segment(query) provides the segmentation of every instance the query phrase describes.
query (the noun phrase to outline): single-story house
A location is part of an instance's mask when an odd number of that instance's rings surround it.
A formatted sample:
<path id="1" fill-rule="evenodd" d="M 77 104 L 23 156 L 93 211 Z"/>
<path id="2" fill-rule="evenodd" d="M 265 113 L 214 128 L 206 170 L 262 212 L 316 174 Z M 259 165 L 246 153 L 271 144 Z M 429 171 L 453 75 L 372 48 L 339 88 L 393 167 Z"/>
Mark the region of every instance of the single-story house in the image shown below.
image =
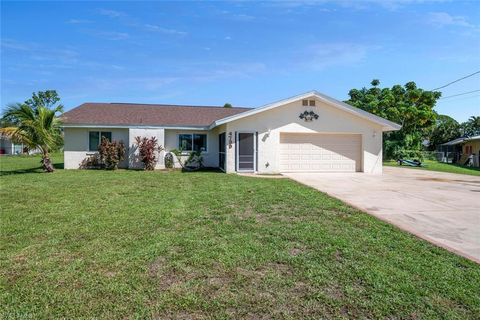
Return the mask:
<path id="1" fill-rule="evenodd" d="M 8 138 L 3 136 L 0 136 L 0 155 L 16 155 L 23 154 L 25 150 L 25 146 L 23 144 L 19 144 L 14 142 Z"/>
<path id="2" fill-rule="evenodd" d="M 305 93 L 256 108 L 239 108 L 117 103 L 85 103 L 63 114 L 64 142 L 64 165 L 66 169 L 76 169 L 84 159 L 96 151 L 101 136 L 123 142 L 129 147 L 127 159 L 120 166 L 137 169 L 135 136 L 156 137 L 165 150 L 161 153 L 157 168 L 164 168 L 164 154 L 173 149 L 196 150 L 202 152 L 205 166 L 219 168 L 227 173 L 240 172 L 272 173 L 291 172 L 351 172 L 382 173 L 382 132 L 400 130 L 400 125 L 354 107 L 315 91 Z"/>
<path id="3" fill-rule="evenodd" d="M 445 162 L 457 162 L 463 165 L 471 160 L 471 165 L 478 167 L 480 166 L 480 135 L 469 137 L 464 137 L 458 138 L 440 145 L 438 151 L 443 152 L 442 161 Z"/>

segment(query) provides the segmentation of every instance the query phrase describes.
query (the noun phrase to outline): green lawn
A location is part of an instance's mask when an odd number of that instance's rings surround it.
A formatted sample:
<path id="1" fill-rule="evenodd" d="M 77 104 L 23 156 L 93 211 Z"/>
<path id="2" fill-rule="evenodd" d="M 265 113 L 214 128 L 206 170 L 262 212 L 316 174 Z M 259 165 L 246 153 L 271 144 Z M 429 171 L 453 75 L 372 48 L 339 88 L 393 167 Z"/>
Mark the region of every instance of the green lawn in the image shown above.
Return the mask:
<path id="1" fill-rule="evenodd" d="M 287 179 L 254 178 L 213 172 L 183 173 L 179 172 L 103 171 L 77 171 L 59 170 L 49 175 L 32 168 L 39 166 L 37 157 L 1 157 L 0 198 L 1 225 L 0 252 L 0 319 L 102 318 L 107 319 L 179 318 L 183 319 L 216 318 L 356 318 L 423 319 L 480 319 L 480 266 L 401 231 L 326 195 Z M 53 158 L 60 168 L 61 156 Z"/>
<path id="2" fill-rule="evenodd" d="M 476 167 L 468 167 L 456 164 L 443 163 L 431 160 L 426 160 L 423 162 L 424 166 L 422 167 L 411 167 L 406 165 L 400 166 L 406 168 L 410 168 L 420 170 L 426 170 L 444 172 L 469 175 L 480 176 L 480 168 Z M 386 166 L 390 166 L 399 167 L 398 163 L 393 160 L 389 160 L 382 163 Z"/>

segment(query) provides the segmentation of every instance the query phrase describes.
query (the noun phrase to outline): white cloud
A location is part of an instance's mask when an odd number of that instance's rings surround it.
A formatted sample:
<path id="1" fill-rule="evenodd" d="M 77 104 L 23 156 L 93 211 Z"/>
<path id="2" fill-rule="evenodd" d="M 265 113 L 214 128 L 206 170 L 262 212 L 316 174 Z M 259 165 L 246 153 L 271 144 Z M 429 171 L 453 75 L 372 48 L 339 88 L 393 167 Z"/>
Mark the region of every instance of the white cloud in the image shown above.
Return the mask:
<path id="1" fill-rule="evenodd" d="M 308 68 L 319 69 L 324 69 L 333 66 L 348 66 L 363 62 L 366 59 L 368 51 L 374 48 L 369 46 L 360 44 L 350 43 L 324 43 L 322 44 L 312 45 L 303 54 L 305 57 L 303 65 Z"/>
<path id="2" fill-rule="evenodd" d="M 227 36 L 223 39 L 226 40 L 230 40 L 233 39 L 229 36 Z"/>
<path id="3" fill-rule="evenodd" d="M 205 73 L 201 72 L 196 75 L 194 75 L 193 80 L 205 80 L 210 81 L 218 79 L 234 77 L 249 77 L 255 74 L 261 73 L 267 70 L 267 66 L 263 63 L 256 62 L 234 63 L 225 63 L 217 62 L 213 64 L 216 66 L 210 69 Z"/>
<path id="4" fill-rule="evenodd" d="M 129 90 L 138 90 L 155 91 L 171 83 L 176 80 L 175 78 L 165 77 L 150 76 L 144 77 L 120 77 L 122 78 L 114 77 L 116 78 L 108 77 L 86 77 L 84 82 L 88 84 L 89 87 L 93 87 L 94 90 L 111 91 L 120 93 Z"/>
<path id="5" fill-rule="evenodd" d="M 147 24 L 145 24 L 144 27 L 148 30 L 153 32 L 157 32 L 166 34 L 177 35 L 182 35 L 182 36 L 187 34 L 187 32 L 161 27 L 157 25 Z"/>
<path id="6" fill-rule="evenodd" d="M 255 17 L 251 15 L 245 14 L 234 14 L 232 17 L 233 20 L 244 21 L 250 21 L 255 19 Z"/>
<path id="7" fill-rule="evenodd" d="M 70 47 L 51 47 L 43 45 L 38 43 L 32 42 L 23 42 L 17 41 L 13 39 L 3 39 L 1 42 L 1 46 L 3 50 L 16 51 L 16 55 L 24 55 L 33 60 L 40 61 L 55 61 L 60 64 L 65 63 L 74 63 L 78 62 L 78 58 L 79 54 L 74 48 Z"/>
<path id="8" fill-rule="evenodd" d="M 95 32 L 94 35 L 101 37 L 108 40 L 125 40 L 129 38 L 129 34 L 128 33 L 120 32 L 102 31 L 98 32 Z"/>
<path id="9" fill-rule="evenodd" d="M 85 24 L 92 23 L 92 21 L 91 20 L 81 19 L 70 19 L 66 21 L 66 23 L 71 24 Z"/>
<path id="10" fill-rule="evenodd" d="M 9 39 L 3 39 L 1 42 L 1 47 L 7 49 L 25 51 L 29 51 L 31 47 L 31 45 L 19 42 L 15 40 Z"/>
<path id="11" fill-rule="evenodd" d="M 475 27 L 473 24 L 469 23 L 466 17 L 462 16 L 455 16 L 448 14 L 450 13 L 442 12 L 430 12 L 428 18 L 428 22 L 433 25 L 437 27 L 452 26 L 458 26 L 467 27 L 472 28 L 470 27 Z"/>
<path id="12" fill-rule="evenodd" d="M 98 9 L 98 13 L 101 15 L 107 16 L 111 18 L 117 18 L 127 16 L 127 14 L 126 13 L 114 10 L 106 9 Z"/>
<path id="13" fill-rule="evenodd" d="M 289 0 L 285 1 L 265 2 L 266 6 L 278 7 L 292 10 L 298 8 L 310 8 L 328 5 L 334 5 L 350 9 L 363 10 L 371 8 L 373 5 L 381 7 L 388 10 L 396 10 L 400 8 L 411 4 L 444 2 L 449 0 Z M 333 9 L 322 8 L 320 11 L 328 12 Z"/>

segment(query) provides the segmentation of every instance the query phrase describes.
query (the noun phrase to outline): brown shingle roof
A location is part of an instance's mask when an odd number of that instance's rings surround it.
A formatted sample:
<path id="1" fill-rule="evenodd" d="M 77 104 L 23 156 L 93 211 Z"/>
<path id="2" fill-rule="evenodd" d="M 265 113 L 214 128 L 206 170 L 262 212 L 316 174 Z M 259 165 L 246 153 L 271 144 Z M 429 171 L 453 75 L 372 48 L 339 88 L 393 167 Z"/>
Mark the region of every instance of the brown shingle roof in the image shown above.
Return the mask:
<path id="1" fill-rule="evenodd" d="M 140 104 L 118 103 L 85 103 L 61 115 L 64 124 L 121 125 L 181 126 L 208 126 L 214 121 L 220 119 L 250 110 L 249 108 L 240 108 L 238 107 L 230 108 L 203 106 L 165 105 L 157 104 Z"/>

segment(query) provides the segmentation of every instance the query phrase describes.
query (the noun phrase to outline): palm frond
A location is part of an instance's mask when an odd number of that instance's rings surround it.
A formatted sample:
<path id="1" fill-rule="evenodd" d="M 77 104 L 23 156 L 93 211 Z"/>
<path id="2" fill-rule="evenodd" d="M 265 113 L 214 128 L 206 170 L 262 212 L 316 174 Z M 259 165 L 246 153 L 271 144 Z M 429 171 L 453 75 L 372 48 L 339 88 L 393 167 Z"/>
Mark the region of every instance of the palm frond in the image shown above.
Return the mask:
<path id="1" fill-rule="evenodd" d="M 44 106 L 40 106 L 34 107 L 26 103 L 24 104 L 18 104 L 10 105 L 5 112 L 3 118 L 8 120 L 13 125 L 2 129 L 1 134 L 17 142 L 26 144 L 31 148 L 38 148 L 47 152 L 58 147 L 62 143 L 61 134 L 60 122 L 55 113 L 63 111 L 63 106 L 58 106 L 52 109 Z"/>
<path id="2" fill-rule="evenodd" d="M 32 148 L 36 147 L 35 143 L 32 140 L 28 133 L 21 130 L 17 127 L 7 127 L 5 128 L 0 128 L 0 136 L 5 137 L 11 140 L 15 143 L 21 143 L 26 145 Z"/>

